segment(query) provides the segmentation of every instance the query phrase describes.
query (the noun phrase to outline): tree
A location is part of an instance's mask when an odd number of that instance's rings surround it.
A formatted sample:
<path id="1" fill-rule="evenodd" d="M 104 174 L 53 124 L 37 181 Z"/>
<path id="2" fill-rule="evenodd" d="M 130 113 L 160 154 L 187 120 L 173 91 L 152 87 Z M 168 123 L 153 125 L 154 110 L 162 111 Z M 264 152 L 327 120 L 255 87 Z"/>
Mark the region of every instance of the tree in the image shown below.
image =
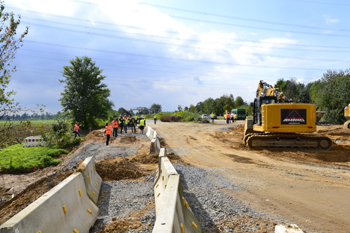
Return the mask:
<path id="1" fill-rule="evenodd" d="M 0 105 L 13 104 L 14 100 L 10 97 L 16 93 L 14 91 L 6 92 L 5 91 L 10 81 L 11 73 L 16 72 L 16 66 L 11 66 L 11 63 L 15 57 L 17 49 L 23 46 L 23 38 L 27 35 L 28 31 L 28 26 L 26 29 L 18 38 L 15 37 L 17 33 L 17 29 L 20 23 L 20 15 L 16 21 L 13 13 L 8 13 L 4 12 L 5 8 L 4 2 L 0 0 L 0 32 L 1 30 L 0 39 L 1 44 L 0 49 L 0 69 L 1 73 L 0 80 Z"/>
<path id="2" fill-rule="evenodd" d="M 235 102 L 236 109 L 237 108 L 240 106 L 245 105 L 245 103 L 242 97 L 238 96 L 237 95 Z"/>
<path id="3" fill-rule="evenodd" d="M 183 109 L 181 105 L 178 105 L 178 110 L 179 112 L 183 111 Z"/>
<path id="4" fill-rule="evenodd" d="M 154 104 L 156 103 L 152 104 L 152 105 L 149 110 L 151 114 L 152 113 L 157 113 L 162 111 L 162 108 L 160 104 Z"/>
<path id="5" fill-rule="evenodd" d="M 59 100 L 65 111 L 69 111 L 73 118 L 73 122 L 78 121 L 83 129 L 86 129 L 97 126 L 97 119 L 108 119 L 108 113 L 114 105 L 108 98 L 110 95 L 110 91 L 107 87 L 107 85 L 101 82 L 107 77 L 102 74 L 102 70 L 88 57 L 85 56 L 80 58 L 78 57 L 69 61 L 72 66 L 63 66 L 63 76 L 65 79 L 59 81 L 66 84 Z"/>

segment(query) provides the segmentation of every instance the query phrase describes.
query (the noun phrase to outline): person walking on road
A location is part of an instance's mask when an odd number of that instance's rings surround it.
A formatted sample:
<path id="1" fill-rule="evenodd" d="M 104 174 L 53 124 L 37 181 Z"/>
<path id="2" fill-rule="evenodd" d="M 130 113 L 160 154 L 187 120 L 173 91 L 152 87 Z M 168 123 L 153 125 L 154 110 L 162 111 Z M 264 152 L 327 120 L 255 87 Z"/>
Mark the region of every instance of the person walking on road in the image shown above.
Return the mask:
<path id="1" fill-rule="evenodd" d="M 106 141 L 106 146 L 109 147 L 109 143 L 110 137 L 112 133 L 112 126 L 109 126 L 109 124 L 107 121 L 106 126 L 106 130 L 105 130 L 107 138 Z"/>
<path id="2" fill-rule="evenodd" d="M 81 137 L 80 134 L 79 130 L 80 132 L 79 122 L 76 122 L 75 126 L 74 127 L 74 131 L 75 135 L 74 140 L 78 134 L 79 137 Z"/>
<path id="3" fill-rule="evenodd" d="M 214 123 L 214 118 L 215 116 L 213 112 L 212 111 L 211 116 L 212 123 Z"/>
<path id="4" fill-rule="evenodd" d="M 136 133 L 136 129 L 135 124 L 136 124 L 135 119 L 133 116 L 130 120 L 130 125 L 132 132 L 132 133 Z"/>
<path id="5" fill-rule="evenodd" d="M 115 117 L 114 120 L 112 122 L 113 131 L 112 134 L 115 138 L 116 137 L 118 136 L 118 129 L 119 125 L 117 120 L 116 119 Z"/>
<path id="6" fill-rule="evenodd" d="M 125 117 L 124 122 L 124 129 L 126 134 L 127 132 L 128 124 L 130 127 L 129 122 L 129 121 L 128 117 Z"/>
<path id="7" fill-rule="evenodd" d="M 157 118 L 155 114 L 154 116 L 154 124 L 156 124 L 157 120 Z"/>
<path id="8" fill-rule="evenodd" d="M 122 117 L 122 116 L 121 114 L 118 121 L 121 132 L 120 130 L 121 135 L 124 128 L 124 121 Z"/>
<path id="9" fill-rule="evenodd" d="M 145 119 L 141 119 L 140 122 L 140 126 L 139 127 L 141 131 L 142 135 L 143 133 L 144 127 L 146 126 L 146 122 Z"/>
<path id="10" fill-rule="evenodd" d="M 228 125 L 230 123 L 230 119 L 231 117 L 229 113 L 226 114 L 226 119 Z"/>

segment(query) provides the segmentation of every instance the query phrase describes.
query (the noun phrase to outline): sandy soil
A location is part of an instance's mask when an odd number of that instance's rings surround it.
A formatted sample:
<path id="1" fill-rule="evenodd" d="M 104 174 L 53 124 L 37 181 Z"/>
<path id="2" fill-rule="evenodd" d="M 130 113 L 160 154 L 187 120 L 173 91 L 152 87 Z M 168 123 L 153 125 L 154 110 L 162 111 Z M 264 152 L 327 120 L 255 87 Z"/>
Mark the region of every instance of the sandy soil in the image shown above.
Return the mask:
<path id="1" fill-rule="evenodd" d="M 256 209 L 268 213 L 273 213 L 293 222 L 309 232 L 349 232 L 348 227 L 350 223 L 350 137 L 350 130 L 343 129 L 342 126 L 319 126 L 317 133 L 329 136 L 335 143 L 329 151 L 295 150 L 249 150 L 242 144 L 243 134 L 243 126 L 233 129 L 227 128 L 244 124 L 243 120 L 228 125 L 223 121 L 216 121 L 216 124 L 163 123 L 155 125 L 149 123 L 150 127 L 154 128 L 162 139 L 162 143 L 174 151 L 187 163 L 196 166 L 219 168 L 218 173 L 242 187 L 242 191 L 231 191 L 230 194 L 249 204 Z"/>

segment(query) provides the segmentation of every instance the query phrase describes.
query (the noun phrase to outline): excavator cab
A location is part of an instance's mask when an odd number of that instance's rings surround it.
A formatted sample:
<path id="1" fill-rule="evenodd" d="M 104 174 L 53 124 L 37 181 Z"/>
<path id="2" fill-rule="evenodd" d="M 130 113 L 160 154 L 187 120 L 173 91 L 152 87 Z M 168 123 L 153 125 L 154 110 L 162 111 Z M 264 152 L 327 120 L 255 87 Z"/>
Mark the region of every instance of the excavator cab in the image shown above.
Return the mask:
<path id="1" fill-rule="evenodd" d="M 262 118 L 261 111 L 261 106 L 262 104 L 266 104 L 277 103 L 277 97 L 273 96 L 266 96 L 262 97 L 256 97 L 254 101 L 253 118 L 253 125 L 260 125 L 262 124 L 261 119 Z"/>

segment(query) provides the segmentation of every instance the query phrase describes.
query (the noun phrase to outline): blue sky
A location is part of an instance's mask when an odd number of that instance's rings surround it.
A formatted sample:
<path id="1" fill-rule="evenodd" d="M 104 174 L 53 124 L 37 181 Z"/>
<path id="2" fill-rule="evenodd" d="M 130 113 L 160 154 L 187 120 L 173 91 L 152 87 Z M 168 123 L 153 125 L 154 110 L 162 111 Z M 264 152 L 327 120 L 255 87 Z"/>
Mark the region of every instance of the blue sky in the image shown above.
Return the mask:
<path id="1" fill-rule="evenodd" d="M 61 109 L 59 98 L 64 86 L 57 80 L 62 78 L 63 66 L 76 56 L 88 56 L 93 59 L 107 77 L 104 81 L 111 91 L 111 97 L 116 109 L 120 107 L 129 108 L 141 106 L 149 107 L 154 103 L 162 104 L 163 111 L 174 111 L 178 105 L 189 106 L 210 97 L 215 99 L 225 94 L 240 96 L 248 102 L 253 101 L 259 80 L 273 84 L 280 78 L 294 78 L 300 82 L 306 83 L 319 79 L 328 69 L 336 70 L 349 68 L 350 54 L 350 19 L 348 15 L 350 3 L 344 0 L 327 1 L 323 0 L 248 0 L 244 1 L 232 0 L 228 1 L 220 0 L 214 1 L 204 0 L 178 1 L 152 0 L 137 1 L 103 0 L 99 1 L 71 0 L 50 1 L 38 0 L 13 0 L 5 2 L 7 11 L 11 11 L 22 16 L 21 26 L 18 31 L 23 31 L 25 26 L 30 26 L 29 33 L 25 38 L 23 47 L 19 49 L 13 64 L 17 66 L 17 72 L 13 74 L 9 89 L 17 91 L 16 100 L 28 108 L 32 108 L 38 104 L 46 105 L 45 111 L 55 113 Z"/>

